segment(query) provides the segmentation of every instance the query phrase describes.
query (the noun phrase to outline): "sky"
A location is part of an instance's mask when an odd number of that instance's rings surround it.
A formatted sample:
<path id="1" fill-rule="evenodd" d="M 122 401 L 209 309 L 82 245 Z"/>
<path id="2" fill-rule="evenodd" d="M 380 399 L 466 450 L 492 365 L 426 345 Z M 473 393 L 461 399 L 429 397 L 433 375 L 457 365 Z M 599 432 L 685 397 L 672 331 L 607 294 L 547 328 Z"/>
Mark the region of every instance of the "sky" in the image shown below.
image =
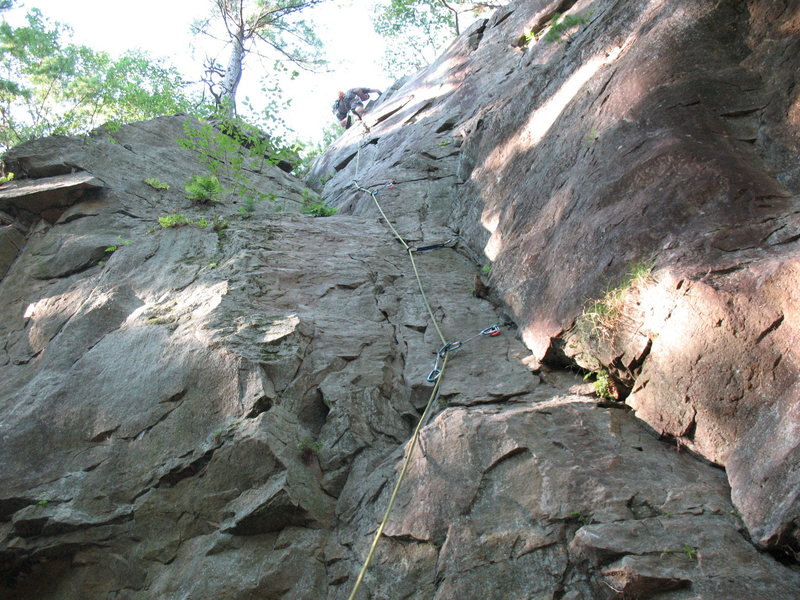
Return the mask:
<path id="1" fill-rule="evenodd" d="M 4 15 L 12 24 L 21 24 L 19 20 L 31 8 L 39 8 L 48 19 L 71 26 L 74 33 L 72 42 L 116 55 L 135 49 L 144 50 L 153 57 L 164 57 L 181 71 L 188 80 L 199 80 L 205 55 L 212 54 L 220 64 L 227 64 L 227 51 L 220 52 L 219 46 L 192 36 L 190 26 L 195 20 L 210 15 L 212 0 L 137 0 L 133 2 L 120 2 L 112 0 L 17 0 L 15 8 Z M 325 46 L 330 72 L 312 73 L 302 72 L 295 81 L 284 83 L 284 88 L 293 103 L 284 116 L 288 125 L 296 131 L 301 140 L 314 142 L 319 140 L 325 127 L 335 122 L 331 109 L 338 90 L 364 86 L 383 90 L 393 82 L 379 68 L 385 41 L 373 31 L 371 19 L 374 0 L 333 0 L 309 12 L 317 33 Z M 255 108 L 262 107 L 261 77 L 270 73 L 257 57 L 250 55 L 244 64 L 244 75 L 237 94 L 238 105 L 248 96 Z"/>

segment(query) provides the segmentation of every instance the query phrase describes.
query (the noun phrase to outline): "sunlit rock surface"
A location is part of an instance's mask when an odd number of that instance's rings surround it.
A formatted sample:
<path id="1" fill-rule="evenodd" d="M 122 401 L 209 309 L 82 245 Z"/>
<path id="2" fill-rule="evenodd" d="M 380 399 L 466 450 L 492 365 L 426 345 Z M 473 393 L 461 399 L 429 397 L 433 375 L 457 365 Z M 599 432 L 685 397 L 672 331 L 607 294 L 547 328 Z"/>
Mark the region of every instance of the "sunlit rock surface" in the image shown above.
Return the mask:
<path id="1" fill-rule="evenodd" d="M 17 147 L 5 158 L 21 189 L 51 189 L 32 210 L 23 192 L 3 195 L 0 226 L 0 370 L 0 597 L 25 599 L 347 599 L 399 474 L 408 439 L 432 391 L 428 377 L 441 344 L 406 251 L 383 221 L 368 188 L 409 246 L 454 244 L 413 255 L 433 315 L 446 340 L 466 342 L 449 357 L 436 403 L 410 459 L 408 471 L 358 599 L 540 598 L 795 599 L 800 586 L 794 542 L 797 515 L 796 252 L 797 108 L 790 87 L 797 65 L 797 10 L 778 3 L 642 2 L 590 2 L 519 2 L 474 25 L 430 68 L 390 92 L 353 128 L 316 165 L 310 182 L 341 213 L 324 219 L 298 214 L 307 190 L 300 180 L 257 160 L 242 171 L 252 187 L 278 199 L 242 212 L 246 198 L 233 193 L 214 204 L 194 205 L 182 191 L 188 178 L 206 172 L 197 155 L 176 143 L 185 134 L 183 117 L 162 118 L 83 139 L 55 137 Z M 617 337 L 582 340 L 571 329 L 587 297 L 597 297 L 640 259 L 656 265 L 627 306 Z M 620 385 L 634 388 L 626 404 L 598 399 L 580 375 L 555 368 L 569 361 L 613 368 Z M 558 11 L 591 15 L 566 44 L 524 43 Z M 163 229 L 157 218 L 182 213 L 195 224 Z M 727 250 L 710 239 L 741 235 Z M 504 329 L 498 337 L 478 334 L 495 323 Z M 154 189 L 144 179 L 157 179 L 170 189 Z M 726 95 L 723 79 L 742 88 Z"/>

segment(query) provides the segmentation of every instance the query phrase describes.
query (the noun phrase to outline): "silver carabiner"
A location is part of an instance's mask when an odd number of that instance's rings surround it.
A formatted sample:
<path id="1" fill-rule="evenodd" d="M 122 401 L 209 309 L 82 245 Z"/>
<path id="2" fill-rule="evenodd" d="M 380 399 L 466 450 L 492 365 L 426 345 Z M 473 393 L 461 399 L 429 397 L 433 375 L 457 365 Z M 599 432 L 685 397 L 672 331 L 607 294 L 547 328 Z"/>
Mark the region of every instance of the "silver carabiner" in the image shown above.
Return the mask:
<path id="1" fill-rule="evenodd" d="M 462 346 L 462 342 L 458 341 L 452 342 L 443 345 L 437 353 L 437 356 L 443 358 L 449 352 L 457 350 Z"/>
<path id="2" fill-rule="evenodd" d="M 427 382 L 435 382 L 441 374 L 440 361 L 440 356 L 438 353 L 435 360 L 434 368 L 430 372 L 427 377 Z"/>

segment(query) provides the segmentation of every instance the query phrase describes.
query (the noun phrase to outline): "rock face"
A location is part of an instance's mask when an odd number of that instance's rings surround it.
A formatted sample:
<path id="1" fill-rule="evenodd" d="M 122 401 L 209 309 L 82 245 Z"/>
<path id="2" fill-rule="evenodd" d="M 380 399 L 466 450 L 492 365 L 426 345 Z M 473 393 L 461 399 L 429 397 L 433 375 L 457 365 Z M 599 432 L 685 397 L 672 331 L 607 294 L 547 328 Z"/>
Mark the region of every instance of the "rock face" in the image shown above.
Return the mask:
<path id="1" fill-rule="evenodd" d="M 218 203 L 194 204 L 181 193 L 185 180 L 206 173 L 203 156 L 177 144 L 193 121 L 169 116 L 83 139 L 54 137 L 19 146 L 4 158 L 9 170 L 27 177 L 0 190 L 0 568 L 0 596 L 24 599 L 348 599 L 398 477 L 412 432 L 435 386 L 428 379 L 444 341 L 464 343 L 451 353 L 373 560 L 357 599 L 545 598 L 794 599 L 800 586 L 795 550 L 798 513 L 797 290 L 796 284 L 797 106 L 789 80 L 797 70 L 797 8 L 776 2 L 520 2 L 471 27 L 438 62 L 389 94 L 320 160 L 311 175 L 324 200 L 340 207 L 339 215 L 317 220 L 298 211 L 315 193 L 277 167 L 253 159 L 220 175 L 229 192 Z M 581 335 L 581 306 L 636 261 L 647 259 L 656 266 L 627 292 L 615 328 Z M 620 389 L 632 388 L 626 404 L 597 399 L 578 375 L 552 367 L 568 361 L 613 371 Z M 526 41 L 558 12 L 588 15 L 589 20 L 560 45 Z M 497 337 L 479 334 L 496 323 L 504 330 Z M 267 194 L 275 202 L 247 202 Z"/>
<path id="2" fill-rule="evenodd" d="M 763 547 L 793 557 L 800 547 L 800 438 L 798 283 L 800 106 L 795 83 L 800 65 L 798 3 L 642 2 L 533 2 L 513 4 L 474 26 L 438 62 L 383 100 L 360 131 L 349 133 L 316 169 L 327 193 L 355 214 L 372 214 L 369 200 L 348 186 L 355 177 L 366 186 L 390 179 L 406 183 L 393 192 L 403 204 L 392 213 L 404 231 L 427 238 L 444 219 L 468 252 L 491 268 L 491 284 L 508 307 L 535 359 L 553 364 L 576 363 L 590 370 L 608 370 L 621 397 L 658 433 L 726 468 L 736 504 L 755 540 Z M 584 23 L 562 34 L 562 43 L 544 43 L 547 26 L 556 11 L 584 18 Z M 410 220 L 408 213 L 423 214 L 422 225 Z M 641 276 L 628 284 L 633 271 Z"/>

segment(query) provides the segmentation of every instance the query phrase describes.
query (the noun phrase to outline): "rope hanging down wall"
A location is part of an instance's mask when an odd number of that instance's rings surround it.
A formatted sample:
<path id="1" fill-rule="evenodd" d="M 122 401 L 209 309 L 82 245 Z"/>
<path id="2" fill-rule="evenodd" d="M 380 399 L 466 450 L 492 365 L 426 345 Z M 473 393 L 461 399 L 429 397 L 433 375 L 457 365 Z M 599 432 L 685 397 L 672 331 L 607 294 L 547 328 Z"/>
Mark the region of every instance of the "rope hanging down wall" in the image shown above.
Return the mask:
<path id="1" fill-rule="evenodd" d="M 496 336 L 501 332 L 497 325 L 489 327 L 462 341 L 447 342 L 426 295 L 414 256 L 415 252 L 451 247 L 455 244 L 455 238 L 442 243 L 413 248 L 403 238 L 386 215 L 377 197 L 377 192 L 364 187 L 354 180 L 353 184 L 357 189 L 370 195 L 384 220 L 397 240 L 402 244 L 407 253 L 414 272 L 418 287 L 425 306 L 442 344 L 436 355 L 435 365 L 427 377 L 428 382 L 434 383 L 429 399 L 412 435 L 403 461 L 401 470 L 383 516 L 348 600 L 354 600 L 371 561 L 388 520 L 399 491 L 409 466 L 411 457 L 418 441 L 420 431 L 426 422 L 437 398 L 450 353 L 456 351 L 469 341 L 483 335 Z M 390 188 L 395 186 L 395 182 L 391 181 L 383 187 Z M 358 172 L 359 148 L 356 164 L 356 177 Z"/>

